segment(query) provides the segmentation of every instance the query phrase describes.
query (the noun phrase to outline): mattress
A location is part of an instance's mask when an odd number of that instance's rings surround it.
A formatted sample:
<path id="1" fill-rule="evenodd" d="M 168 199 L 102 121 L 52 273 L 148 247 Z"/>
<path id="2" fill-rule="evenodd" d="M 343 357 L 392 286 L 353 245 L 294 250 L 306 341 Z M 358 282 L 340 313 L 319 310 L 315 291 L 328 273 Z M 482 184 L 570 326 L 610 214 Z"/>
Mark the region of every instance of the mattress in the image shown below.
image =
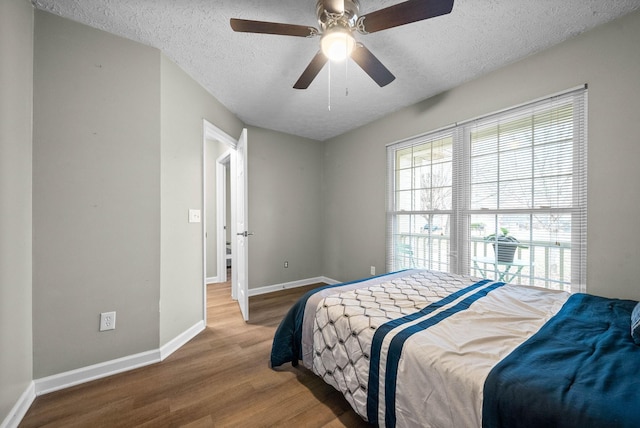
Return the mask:
<path id="1" fill-rule="evenodd" d="M 560 421 L 567 410 L 563 404 L 553 409 L 553 400 L 580 400 L 573 395 L 588 395 L 578 388 L 567 388 L 567 382 L 560 383 L 554 395 L 545 392 L 548 398 L 533 398 L 540 382 L 526 384 L 519 390 L 509 388 L 521 380 L 518 370 L 524 370 L 525 377 L 543 379 L 549 365 L 545 358 L 555 361 L 571 361 L 562 347 L 540 351 L 527 348 L 538 335 L 549 329 L 551 338 L 566 334 L 558 329 L 576 316 L 572 310 L 599 303 L 602 308 L 598 316 L 608 318 L 598 324 L 598 332 L 603 333 L 602 322 L 611 326 L 611 308 L 615 307 L 620 316 L 619 329 L 609 328 L 621 337 L 632 302 L 578 295 L 572 296 L 565 292 L 516 285 L 428 270 L 409 270 L 353 282 L 320 288 L 309 293 L 293 306 L 277 330 L 272 349 L 271 363 L 274 367 L 291 361 L 296 366 L 299 361 L 343 394 L 355 411 L 368 421 L 381 426 L 450 427 L 517 426 L 508 416 L 518 414 L 518 421 L 529 418 L 528 411 L 545 416 L 544 421 L 553 421 L 552 414 Z M 531 374 L 532 362 L 516 364 L 527 359 L 521 354 L 524 345 L 527 355 L 546 355 L 542 359 L 537 357 L 539 373 Z M 612 388 L 601 388 L 593 399 L 572 407 L 584 410 L 598 400 L 598 394 L 609 394 Z M 640 356 L 636 345 L 623 358 L 628 369 Z M 637 412 L 620 416 L 620 426 L 638 416 Z M 516 372 L 502 371 L 503 363 L 515 361 Z M 573 325 L 569 330 L 594 333 L 593 328 Z M 630 391 L 634 387 L 627 378 L 618 394 Z M 565 365 L 572 374 L 582 362 L 572 361 Z M 574 344 L 572 348 L 593 349 L 594 343 Z M 597 423 L 597 419 L 578 418 L 574 420 Z M 610 370 L 596 375 L 605 378 L 612 376 Z M 486 385 L 490 385 L 490 398 L 485 400 Z M 548 338 L 540 341 L 542 347 L 549 346 Z M 580 321 L 595 322 L 582 315 Z M 576 374 L 570 385 L 576 385 Z"/>

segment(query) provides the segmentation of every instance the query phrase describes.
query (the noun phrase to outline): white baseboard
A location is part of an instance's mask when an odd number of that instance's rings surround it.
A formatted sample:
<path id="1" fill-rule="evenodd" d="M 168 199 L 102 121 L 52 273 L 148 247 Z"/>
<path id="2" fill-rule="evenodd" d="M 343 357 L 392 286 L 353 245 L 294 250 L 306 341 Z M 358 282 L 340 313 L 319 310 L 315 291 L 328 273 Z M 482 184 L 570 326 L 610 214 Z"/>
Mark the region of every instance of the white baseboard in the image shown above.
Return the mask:
<path id="1" fill-rule="evenodd" d="M 32 380 L 26 390 L 25 390 L 0 425 L 0 428 L 17 428 L 29 409 L 36 397 L 35 384 Z"/>
<path id="2" fill-rule="evenodd" d="M 197 323 L 158 349 L 144 352 L 49 376 L 34 380 L 25 391 L 0 425 L 0 428 L 12 428 L 17 427 L 37 396 L 63 389 L 148 365 L 161 362 L 206 328 L 205 324 L 202 320 Z M 249 297 L 318 283 L 337 284 L 341 282 L 322 276 L 311 278 L 256 288 L 249 290 Z"/>
<path id="3" fill-rule="evenodd" d="M 340 281 L 326 277 L 322 276 L 322 282 L 323 282 L 329 285 L 333 285 L 342 283 L 342 281 Z"/>
<path id="4" fill-rule="evenodd" d="M 161 361 L 160 356 L 160 349 L 135 354 L 104 362 L 45 377 L 35 380 L 36 392 L 38 396 L 73 386 L 109 376 L 126 371 L 152 364 Z"/>
<path id="5" fill-rule="evenodd" d="M 216 276 L 214 277 L 208 277 L 204 280 L 206 281 L 205 283 L 207 284 L 223 282 L 221 281 L 220 280 L 220 276 Z"/>
<path id="6" fill-rule="evenodd" d="M 35 395 L 38 396 L 116 374 L 152 364 L 162 361 L 194 337 L 205 328 L 204 321 L 200 321 L 158 349 L 135 354 L 112 360 L 46 377 L 35 380 Z"/>
<path id="7" fill-rule="evenodd" d="M 320 283 L 333 284 L 337 284 L 341 282 L 322 276 L 317 277 L 305 279 L 278 284 L 249 289 L 249 296 L 255 296 L 292 288 L 300 287 Z"/>
<path id="8" fill-rule="evenodd" d="M 206 328 L 205 324 L 203 320 L 201 320 L 193 326 L 182 333 L 164 345 L 160 349 L 160 359 L 161 361 L 165 359 L 193 338 L 198 334 Z"/>

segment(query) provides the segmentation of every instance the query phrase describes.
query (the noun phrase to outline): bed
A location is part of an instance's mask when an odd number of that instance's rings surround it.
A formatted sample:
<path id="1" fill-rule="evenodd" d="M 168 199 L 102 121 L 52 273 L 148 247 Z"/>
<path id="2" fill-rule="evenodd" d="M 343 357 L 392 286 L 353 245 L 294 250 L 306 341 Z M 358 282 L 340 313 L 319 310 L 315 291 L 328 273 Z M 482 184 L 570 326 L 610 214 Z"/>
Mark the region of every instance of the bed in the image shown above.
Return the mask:
<path id="1" fill-rule="evenodd" d="M 289 311 L 276 331 L 271 354 L 271 366 L 275 368 L 286 363 L 302 364 L 340 392 L 362 418 L 378 426 L 399 427 L 640 427 L 640 348 L 632 336 L 632 312 L 640 312 L 635 301 L 612 299 L 510 284 L 434 271 L 413 269 L 347 283 L 322 287 L 305 294 Z"/>

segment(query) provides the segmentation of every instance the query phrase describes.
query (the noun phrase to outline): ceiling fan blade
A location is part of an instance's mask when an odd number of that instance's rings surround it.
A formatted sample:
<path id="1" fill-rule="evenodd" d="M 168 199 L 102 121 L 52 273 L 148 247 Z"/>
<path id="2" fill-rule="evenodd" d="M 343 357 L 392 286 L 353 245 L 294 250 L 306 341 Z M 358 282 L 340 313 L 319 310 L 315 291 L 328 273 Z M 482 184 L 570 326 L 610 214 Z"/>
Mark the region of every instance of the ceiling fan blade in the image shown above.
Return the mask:
<path id="1" fill-rule="evenodd" d="M 314 56 L 314 57 L 309 64 L 293 87 L 296 89 L 307 89 L 312 82 L 328 60 L 326 56 L 320 51 Z"/>
<path id="2" fill-rule="evenodd" d="M 358 21 L 359 27 L 358 31 L 365 33 L 372 33 L 394 27 L 447 14 L 450 13 L 453 7 L 454 0 L 409 0 L 398 4 L 375 11 L 360 17 Z M 364 31 L 359 30 L 362 26 Z"/>
<path id="3" fill-rule="evenodd" d="M 300 25 L 287 24 L 277 23 L 231 18 L 230 23 L 232 29 L 237 32 L 259 33 L 281 35 L 304 37 L 309 37 L 318 35 L 318 30 L 314 28 Z"/>
<path id="4" fill-rule="evenodd" d="M 351 55 L 352 59 L 381 87 L 383 87 L 395 80 L 395 76 L 361 43 L 357 43 L 356 46 Z"/>

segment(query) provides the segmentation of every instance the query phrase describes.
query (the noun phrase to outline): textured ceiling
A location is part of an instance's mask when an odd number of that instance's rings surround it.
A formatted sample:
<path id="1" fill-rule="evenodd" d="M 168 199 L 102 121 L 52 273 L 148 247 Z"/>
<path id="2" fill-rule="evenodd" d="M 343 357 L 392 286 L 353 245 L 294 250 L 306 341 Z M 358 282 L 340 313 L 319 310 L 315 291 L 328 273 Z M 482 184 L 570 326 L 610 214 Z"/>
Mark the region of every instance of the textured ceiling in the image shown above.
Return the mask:
<path id="1" fill-rule="evenodd" d="M 35 7 L 160 49 L 245 123 L 323 141 L 350 130 L 572 37 L 598 25 L 640 9 L 640 0 L 456 0 L 451 14 L 367 35 L 356 35 L 397 78 L 385 88 L 379 87 L 352 61 L 325 67 L 306 91 L 291 88 L 319 48 L 319 39 L 232 32 L 229 23 L 230 17 L 305 25 L 316 27 L 315 0 L 32 0 Z M 364 14 L 401 2 L 397 0 L 360 0 L 360 13 Z"/>

